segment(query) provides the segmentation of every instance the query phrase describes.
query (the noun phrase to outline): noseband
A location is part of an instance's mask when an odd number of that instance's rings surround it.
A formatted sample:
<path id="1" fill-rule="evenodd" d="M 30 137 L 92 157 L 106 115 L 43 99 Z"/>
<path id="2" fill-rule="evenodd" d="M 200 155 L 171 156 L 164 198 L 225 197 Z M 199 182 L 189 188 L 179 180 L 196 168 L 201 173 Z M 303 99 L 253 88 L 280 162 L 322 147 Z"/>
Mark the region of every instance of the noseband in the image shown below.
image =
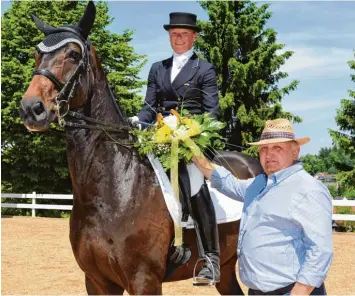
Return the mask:
<path id="1" fill-rule="evenodd" d="M 83 53 L 82 58 L 74 72 L 68 81 L 64 84 L 57 79 L 53 73 L 46 69 L 37 69 L 33 71 L 32 76 L 40 75 L 44 76 L 50 80 L 59 92 L 55 98 L 56 105 L 54 108 L 57 112 L 58 120 L 58 124 L 63 127 L 97 129 L 116 132 L 126 132 L 132 129 L 128 126 L 123 126 L 98 120 L 70 110 L 70 103 L 75 94 L 75 90 L 80 81 L 81 75 L 87 72 L 88 88 L 88 95 L 91 90 L 91 88 L 89 72 L 91 71 L 90 56 L 90 40 L 85 40 L 73 29 L 67 27 L 63 27 L 52 31 L 53 33 L 64 32 L 69 32 L 74 34 L 79 37 L 84 46 L 82 46 L 84 52 Z M 67 116 L 91 122 L 99 126 L 75 123 L 65 120 L 66 115 Z"/>

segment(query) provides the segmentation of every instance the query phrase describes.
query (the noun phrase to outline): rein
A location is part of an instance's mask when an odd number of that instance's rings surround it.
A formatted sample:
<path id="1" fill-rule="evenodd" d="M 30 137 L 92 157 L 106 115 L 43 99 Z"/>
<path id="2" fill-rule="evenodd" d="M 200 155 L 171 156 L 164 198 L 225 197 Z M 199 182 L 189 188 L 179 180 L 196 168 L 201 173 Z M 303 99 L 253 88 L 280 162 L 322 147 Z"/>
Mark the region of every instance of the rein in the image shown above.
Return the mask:
<path id="1" fill-rule="evenodd" d="M 39 75 L 44 76 L 50 80 L 59 92 L 55 98 L 56 105 L 52 108 L 57 111 L 58 123 L 61 127 L 77 128 L 81 128 L 114 132 L 123 133 L 127 133 L 132 128 L 129 126 L 120 125 L 103 121 L 89 117 L 77 112 L 70 110 L 70 104 L 72 99 L 75 95 L 76 88 L 79 83 L 81 76 L 86 70 L 89 89 L 88 94 L 90 93 L 92 86 L 90 82 L 89 72 L 91 71 L 90 56 L 90 42 L 88 40 L 83 42 L 84 44 L 84 51 L 80 62 L 68 81 L 64 84 L 57 79 L 53 73 L 46 69 L 37 69 L 33 71 L 32 76 Z M 83 120 L 94 124 L 95 125 L 77 123 L 64 119 L 68 116 L 74 118 Z M 82 37 L 74 30 L 70 28 L 62 28 L 57 31 L 68 31 L 80 37 L 81 41 L 83 41 Z"/>
<path id="2" fill-rule="evenodd" d="M 103 127 L 92 125 L 81 124 L 73 122 L 68 121 L 64 121 L 64 125 L 62 126 L 65 126 L 73 128 L 79 128 L 94 129 L 101 130 L 103 129 L 107 131 L 118 132 L 128 132 L 132 128 L 128 126 L 123 126 L 103 121 L 99 120 L 89 117 L 83 115 L 83 114 L 69 110 L 68 110 L 66 114 L 74 118 L 85 120 L 85 121 L 90 122 L 103 126 L 105 127 Z"/>

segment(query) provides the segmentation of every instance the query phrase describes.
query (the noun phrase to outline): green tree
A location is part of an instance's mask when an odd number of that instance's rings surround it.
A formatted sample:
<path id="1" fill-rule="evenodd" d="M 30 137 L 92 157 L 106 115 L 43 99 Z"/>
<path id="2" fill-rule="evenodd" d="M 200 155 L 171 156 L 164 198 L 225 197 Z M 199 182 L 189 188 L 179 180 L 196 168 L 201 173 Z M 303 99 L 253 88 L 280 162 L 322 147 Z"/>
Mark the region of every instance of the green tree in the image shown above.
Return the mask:
<path id="1" fill-rule="evenodd" d="M 302 121 L 299 117 L 283 110 L 281 103 L 283 97 L 296 89 L 299 81 L 292 81 L 289 85 L 279 88 L 278 84 L 280 80 L 286 78 L 288 74 L 278 70 L 293 53 L 290 51 L 279 52 L 284 48 L 283 44 L 278 44 L 276 40 L 277 33 L 271 28 L 265 27 L 272 14 L 268 10 L 269 4 L 259 5 L 250 1 L 201 1 L 200 5 L 208 12 L 209 21 L 200 21 L 199 24 L 202 28 L 202 34 L 195 46 L 202 56 L 211 62 L 216 68 L 220 93 L 220 104 L 222 112 L 222 120 L 227 121 L 226 137 L 230 139 L 228 143 L 245 147 L 247 142 L 251 142 L 258 139 L 266 120 L 282 117 L 298 122 Z M 247 152 L 255 154 L 255 148 L 250 148 Z"/>
<path id="2" fill-rule="evenodd" d="M 314 155 L 308 154 L 300 158 L 306 171 L 313 175 L 317 173 L 321 173 L 326 172 L 327 174 L 334 175 L 336 174 L 337 184 L 335 185 L 328 185 L 328 188 L 332 194 L 332 196 L 338 196 L 338 195 L 346 197 L 349 199 L 355 199 L 355 183 L 344 183 L 341 178 L 345 175 L 355 167 L 355 161 L 341 148 L 336 147 L 338 146 L 334 146 L 329 148 L 321 148 L 318 155 Z"/>
<path id="3" fill-rule="evenodd" d="M 301 161 L 302 161 L 304 169 L 310 174 L 314 176 L 317 173 L 326 171 L 326 166 L 324 162 L 319 156 L 310 154 L 308 154 L 306 155 L 301 157 L 300 160 Z"/>
<path id="4" fill-rule="evenodd" d="M 341 166 L 341 171 L 336 175 L 345 193 L 344 195 L 348 197 L 355 198 L 355 91 L 349 89 L 349 94 L 350 98 L 341 100 L 341 105 L 337 112 L 335 119 L 340 131 L 330 130 L 330 133 L 336 146 L 343 150 L 347 157 L 346 157 L 345 161 L 339 161 L 338 166 Z M 353 60 L 348 62 L 351 69 L 355 71 L 355 60 Z M 355 83 L 355 74 L 351 74 L 351 80 Z"/>
<path id="5" fill-rule="evenodd" d="M 82 15 L 87 3 L 83 1 L 14 1 L 9 9 L 3 14 L 1 32 L 2 64 L 1 68 L 2 86 L 2 115 L 1 132 L 2 140 L 1 144 L 2 154 L 2 191 L 25 193 L 35 191 L 41 193 L 66 193 L 71 191 L 71 185 L 69 181 L 65 148 L 65 139 L 63 131 L 52 129 L 45 134 L 29 133 L 25 128 L 18 115 L 19 103 L 31 79 L 31 74 L 35 67 L 34 54 L 35 46 L 45 37 L 35 26 L 31 19 L 30 13 L 33 13 L 45 22 L 55 27 L 66 24 L 77 23 Z M 145 62 L 145 57 L 135 53 L 133 47 L 129 44 L 133 37 L 133 31 L 127 29 L 121 34 L 110 33 L 106 28 L 113 20 L 108 14 L 108 4 L 103 2 L 95 2 L 97 10 L 96 20 L 90 36 L 91 41 L 97 51 L 111 85 L 127 115 L 136 114 L 140 107 L 142 100 L 138 94 L 144 82 L 139 80 L 138 74 Z"/>
<path id="6" fill-rule="evenodd" d="M 329 174 L 334 174 L 338 173 L 341 168 L 340 163 L 348 162 L 346 155 L 339 149 L 335 146 L 331 147 L 321 148 L 317 155 L 308 154 L 300 158 L 303 164 L 306 171 L 313 175 L 317 174 L 315 173 L 325 172 Z"/>
<path id="7" fill-rule="evenodd" d="M 318 154 L 318 156 L 323 162 L 325 166 L 325 170 L 324 171 L 330 174 L 334 174 L 338 172 L 337 168 L 335 166 L 335 159 L 338 152 L 338 150 L 334 145 L 333 147 L 329 147 L 321 148 Z"/>

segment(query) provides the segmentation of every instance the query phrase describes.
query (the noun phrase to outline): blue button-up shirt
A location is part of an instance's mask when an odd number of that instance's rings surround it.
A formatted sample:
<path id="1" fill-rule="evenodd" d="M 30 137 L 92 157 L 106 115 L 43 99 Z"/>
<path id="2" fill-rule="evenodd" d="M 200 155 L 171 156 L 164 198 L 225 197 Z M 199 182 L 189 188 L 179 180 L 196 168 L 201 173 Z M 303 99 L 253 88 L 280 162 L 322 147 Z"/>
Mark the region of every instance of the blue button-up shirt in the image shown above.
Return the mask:
<path id="1" fill-rule="evenodd" d="M 332 243 L 332 200 L 327 187 L 307 173 L 303 168 L 301 163 L 297 163 L 287 168 L 268 176 L 262 174 L 247 180 L 240 180 L 236 178 L 227 170 L 219 166 L 212 172 L 211 185 L 229 197 L 244 202 L 238 242 L 238 259 L 239 273 L 241 280 L 247 287 L 267 292 L 275 290 L 297 282 L 312 286 L 319 287 L 324 281 L 331 264 L 333 254 Z"/>

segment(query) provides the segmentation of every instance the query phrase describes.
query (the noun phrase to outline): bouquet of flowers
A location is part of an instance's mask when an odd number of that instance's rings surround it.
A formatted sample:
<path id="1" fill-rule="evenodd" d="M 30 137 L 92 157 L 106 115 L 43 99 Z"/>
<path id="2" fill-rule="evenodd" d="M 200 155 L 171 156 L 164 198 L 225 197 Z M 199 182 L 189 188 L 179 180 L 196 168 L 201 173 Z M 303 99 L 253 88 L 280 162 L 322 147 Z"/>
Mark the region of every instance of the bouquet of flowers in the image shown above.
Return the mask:
<path id="1" fill-rule="evenodd" d="M 134 129 L 131 133 L 137 137 L 138 141 L 133 145 L 138 149 L 139 155 L 143 157 L 152 152 L 159 160 L 165 170 L 172 169 L 172 155 L 177 154 L 178 159 L 190 163 L 194 154 L 187 140 L 191 139 L 196 146 L 203 152 L 209 149 L 221 150 L 225 147 L 222 136 L 218 132 L 224 128 L 225 124 L 210 117 L 208 113 L 197 115 L 191 115 L 185 110 L 180 114 L 174 110 L 170 110 L 172 114 L 165 118 L 159 113 L 156 124 L 144 130 Z M 172 153 L 172 148 L 178 150 Z M 174 148 L 173 142 L 178 143 Z"/>

